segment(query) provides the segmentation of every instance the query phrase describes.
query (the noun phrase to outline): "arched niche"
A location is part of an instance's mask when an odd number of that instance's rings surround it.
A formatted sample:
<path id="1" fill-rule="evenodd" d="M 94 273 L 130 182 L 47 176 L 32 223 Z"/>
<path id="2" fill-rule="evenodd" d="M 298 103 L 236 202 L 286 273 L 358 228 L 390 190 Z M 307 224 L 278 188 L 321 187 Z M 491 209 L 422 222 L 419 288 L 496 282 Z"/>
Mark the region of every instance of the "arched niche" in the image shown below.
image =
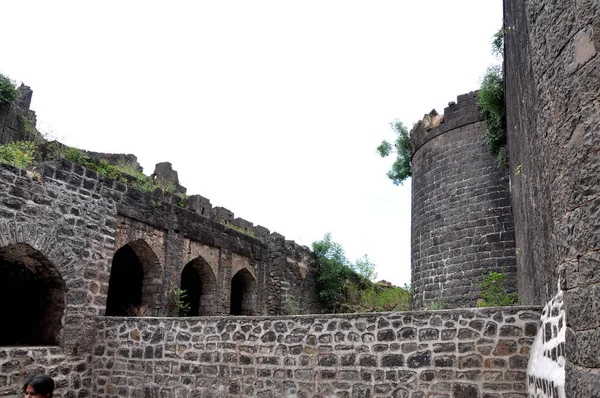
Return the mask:
<path id="1" fill-rule="evenodd" d="M 216 290 L 216 278 L 207 262 L 202 257 L 198 257 L 186 264 L 182 271 L 180 288 L 186 291 L 186 296 L 183 301 L 190 305 L 190 311 L 185 315 L 190 316 L 209 315 L 214 313 Z"/>
<path id="2" fill-rule="evenodd" d="M 0 329 L 0 346 L 18 346 L 59 345 L 66 299 L 66 285 L 57 268 L 41 253 L 25 243 L 17 243 L 0 248 L 0 317 L 3 325 Z"/>
<path id="3" fill-rule="evenodd" d="M 242 269 L 233 276 L 231 283 L 230 310 L 230 315 L 252 315 L 254 311 L 256 292 L 256 283 L 254 278 L 250 272 L 246 269 Z"/>
<path id="4" fill-rule="evenodd" d="M 117 250 L 113 258 L 110 275 L 106 307 L 106 316 L 152 316 L 157 307 L 161 305 L 162 280 L 160 264 L 155 254 L 145 241 L 139 240 L 128 243 Z"/>

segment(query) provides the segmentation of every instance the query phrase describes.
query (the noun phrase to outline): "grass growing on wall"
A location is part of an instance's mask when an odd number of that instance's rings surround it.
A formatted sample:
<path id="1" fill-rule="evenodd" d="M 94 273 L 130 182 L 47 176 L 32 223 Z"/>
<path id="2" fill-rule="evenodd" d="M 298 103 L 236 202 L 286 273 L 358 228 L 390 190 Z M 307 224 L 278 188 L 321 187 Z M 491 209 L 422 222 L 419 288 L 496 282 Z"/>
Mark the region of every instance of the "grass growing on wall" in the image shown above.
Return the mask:
<path id="1" fill-rule="evenodd" d="M 399 287 L 386 287 L 375 284 L 362 291 L 361 290 L 360 305 L 361 312 L 380 312 L 403 311 L 408 311 L 412 309 L 411 298 L 412 292 L 409 286 Z"/>
<path id="2" fill-rule="evenodd" d="M 26 141 L 16 141 L 18 142 L 13 142 L 0 146 L 0 162 L 14 166 L 21 169 L 25 169 L 32 165 L 35 159 L 37 145 L 32 142 Z"/>
<path id="3" fill-rule="evenodd" d="M 174 194 L 180 198 L 178 206 L 185 207 L 185 200 L 188 196 L 175 190 L 175 184 L 168 185 L 159 183 L 149 176 L 145 175 L 137 170 L 137 164 L 124 162 L 113 165 L 104 159 L 92 157 L 80 149 L 66 146 L 56 141 L 50 142 L 37 139 L 33 141 L 21 141 L 8 143 L 0 146 L 0 163 L 9 164 L 22 169 L 27 169 L 40 162 L 65 159 L 101 174 L 146 193 L 153 193 L 159 188 L 166 192 Z"/>
<path id="4" fill-rule="evenodd" d="M 256 237 L 255 233 L 251 230 L 247 230 L 231 223 L 223 222 L 221 224 L 229 228 L 246 235 L 250 236 L 254 238 Z"/>

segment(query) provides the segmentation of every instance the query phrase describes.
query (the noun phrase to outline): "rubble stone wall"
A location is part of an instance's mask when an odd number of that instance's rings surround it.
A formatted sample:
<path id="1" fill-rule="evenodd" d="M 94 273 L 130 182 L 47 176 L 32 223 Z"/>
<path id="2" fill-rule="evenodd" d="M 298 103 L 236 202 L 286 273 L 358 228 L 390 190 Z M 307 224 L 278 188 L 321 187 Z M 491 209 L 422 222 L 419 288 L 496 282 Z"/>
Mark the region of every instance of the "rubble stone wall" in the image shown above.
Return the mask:
<path id="1" fill-rule="evenodd" d="M 377 314 L 309 315 L 288 317 L 190 318 L 98 318 L 93 364 L 92 397 L 354 397 L 525 398 L 529 349 L 539 329 L 540 309 L 523 307 L 496 308 Z"/>
<path id="2" fill-rule="evenodd" d="M 305 280 L 312 277 L 310 252 L 282 237 L 274 242 L 251 237 L 177 205 L 179 197 L 162 192 L 147 194 L 68 161 L 39 164 L 35 170 L 20 170 L 8 165 L 0 165 L 0 271 L 5 272 L 19 272 L 14 267 L 28 268 L 39 280 L 49 276 L 62 288 L 57 297 L 65 303 L 55 307 L 64 312 L 48 315 L 51 321 L 58 324 L 55 346 L 46 348 L 23 346 L 16 343 L 0 348 L 0 396 L 12 396 L 32 373 L 46 371 L 64 381 L 59 394 L 85 394 L 90 384 L 91 355 L 95 329 L 95 316 L 104 316 L 113 256 L 124 244 L 130 244 L 141 258 L 151 258 L 144 296 L 151 305 L 151 315 L 174 315 L 177 311 L 168 299 L 172 288 L 180 285 L 182 268 L 190 258 L 192 251 L 216 265 L 218 281 L 209 314 L 229 314 L 232 272 L 245 268 L 256 279 L 248 312 L 255 315 L 279 314 L 283 312 L 281 295 L 284 287 L 292 293 L 306 290 L 294 297 L 299 308 L 303 313 L 320 311 L 313 282 Z M 20 301 L 12 302 L 1 302 L 2 310 L 19 305 Z M 287 285 L 280 283 L 282 275 L 286 278 Z M 283 258 L 283 262 L 275 263 L 275 258 Z M 73 369 L 81 369 L 73 378 Z M 293 272 L 286 269 L 293 262 Z"/>

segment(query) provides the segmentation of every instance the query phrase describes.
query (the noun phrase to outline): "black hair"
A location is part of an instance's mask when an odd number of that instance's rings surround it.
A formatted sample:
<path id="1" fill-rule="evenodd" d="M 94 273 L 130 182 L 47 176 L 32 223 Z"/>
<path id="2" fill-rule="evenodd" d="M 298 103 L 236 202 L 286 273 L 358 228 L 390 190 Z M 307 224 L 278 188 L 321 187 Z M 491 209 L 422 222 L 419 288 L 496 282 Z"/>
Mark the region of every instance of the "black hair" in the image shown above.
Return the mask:
<path id="1" fill-rule="evenodd" d="M 54 380 L 50 377 L 45 375 L 39 374 L 40 375 L 35 375 L 29 378 L 22 388 L 24 393 L 29 385 L 34 389 L 35 393 L 43 395 L 49 394 L 49 397 L 52 398 L 53 393 L 55 386 Z"/>

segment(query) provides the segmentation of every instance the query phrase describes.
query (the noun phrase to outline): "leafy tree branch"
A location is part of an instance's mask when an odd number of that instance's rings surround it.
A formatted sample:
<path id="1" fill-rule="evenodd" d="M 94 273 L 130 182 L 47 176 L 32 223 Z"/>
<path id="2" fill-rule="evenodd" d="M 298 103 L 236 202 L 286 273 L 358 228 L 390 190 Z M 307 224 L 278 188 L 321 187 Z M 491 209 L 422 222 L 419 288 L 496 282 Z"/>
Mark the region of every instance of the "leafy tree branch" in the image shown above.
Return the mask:
<path id="1" fill-rule="evenodd" d="M 392 169 L 387 172 L 388 179 L 389 177 L 395 185 L 402 185 L 405 180 L 412 176 L 412 152 L 409 131 L 405 125 L 399 120 L 397 119 L 390 123 L 392 130 L 396 133 L 397 137 L 393 144 L 385 140 L 377 147 L 377 151 L 381 157 L 387 157 L 392 153 L 396 153 L 396 159 L 392 165 Z"/>

